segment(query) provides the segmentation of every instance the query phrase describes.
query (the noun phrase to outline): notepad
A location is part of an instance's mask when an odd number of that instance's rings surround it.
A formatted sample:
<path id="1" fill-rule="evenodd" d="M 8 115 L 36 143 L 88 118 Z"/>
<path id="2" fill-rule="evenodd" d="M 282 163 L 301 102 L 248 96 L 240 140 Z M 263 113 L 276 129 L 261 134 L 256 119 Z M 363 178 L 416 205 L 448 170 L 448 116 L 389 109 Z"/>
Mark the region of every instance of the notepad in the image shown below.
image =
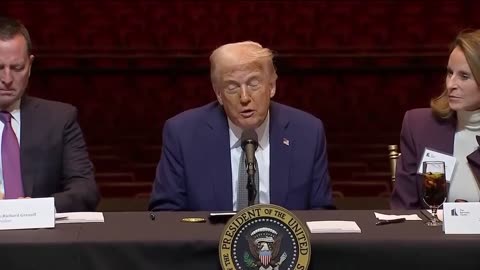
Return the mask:
<path id="1" fill-rule="evenodd" d="M 306 222 L 308 227 L 309 228 L 311 233 L 361 233 L 361 229 L 360 228 L 355 221 L 308 221 L 310 222 Z"/>
<path id="2" fill-rule="evenodd" d="M 102 212 L 70 212 L 66 213 L 59 213 L 55 214 L 55 222 L 56 224 L 67 223 L 95 223 L 93 222 L 103 223 L 104 221 L 104 217 Z"/>

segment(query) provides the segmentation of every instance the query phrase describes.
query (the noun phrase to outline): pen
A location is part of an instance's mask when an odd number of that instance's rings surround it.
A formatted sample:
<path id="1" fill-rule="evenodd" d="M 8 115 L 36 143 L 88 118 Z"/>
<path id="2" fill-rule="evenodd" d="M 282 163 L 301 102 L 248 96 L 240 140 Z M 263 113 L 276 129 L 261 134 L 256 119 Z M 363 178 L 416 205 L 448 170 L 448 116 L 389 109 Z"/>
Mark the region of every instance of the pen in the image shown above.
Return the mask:
<path id="1" fill-rule="evenodd" d="M 376 223 L 376 225 L 383 225 L 397 223 L 401 223 L 407 220 L 404 218 L 397 218 L 399 219 L 385 220 L 381 220 Z"/>

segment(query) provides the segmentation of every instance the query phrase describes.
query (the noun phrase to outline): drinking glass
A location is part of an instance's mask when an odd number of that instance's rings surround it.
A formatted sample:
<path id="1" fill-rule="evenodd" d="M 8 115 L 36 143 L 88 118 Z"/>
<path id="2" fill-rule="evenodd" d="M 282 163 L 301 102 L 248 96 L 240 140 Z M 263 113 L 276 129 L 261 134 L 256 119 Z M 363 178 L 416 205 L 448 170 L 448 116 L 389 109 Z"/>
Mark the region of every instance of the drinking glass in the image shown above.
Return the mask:
<path id="1" fill-rule="evenodd" d="M 427 206 L 429 206 L 432 212 L 433 217 L 427 222 L 427 226 L 438 226 L 442 225 L 442 221 L 438 219 L 437 213 L 437 209 L 443 204 L 446 198 L 446 188 L 445 167 L 445 163 L 442 161 L 427 161 L 422 163 L 423 185 L 423 199 Z"/>

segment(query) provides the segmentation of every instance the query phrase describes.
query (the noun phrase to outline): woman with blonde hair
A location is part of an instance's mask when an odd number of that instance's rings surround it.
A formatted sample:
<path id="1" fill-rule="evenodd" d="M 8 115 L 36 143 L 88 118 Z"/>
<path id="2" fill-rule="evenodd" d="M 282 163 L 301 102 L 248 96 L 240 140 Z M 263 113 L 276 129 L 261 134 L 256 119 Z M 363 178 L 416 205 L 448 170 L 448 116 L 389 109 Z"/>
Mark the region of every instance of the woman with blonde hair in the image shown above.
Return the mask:
<path id="1" fill-rule="evenodd" d="M 426 148 L 438 152 L 450 155 L 456 158 L 456 164 L 449 183 L 447 201 L 465 201 L 476 202 L 480 201 L 480 190 L 479 186 L 480 174 L 480 154 L 478 149 L 480 132 L 480 30 L 461 32 L 456 38 L 451 47 L 446 73 L 445 88 L 439 97 L 432 99 L 430 108 L 423 108 L 411 110 L 406 113 L 403 122 L 400 138 L 400 147 L 402 154 L 397 165 L 395 186 L 391 199 L 391 208 L 396 209 L 417 209 L 426 207 L 422 200 L 423 180 L 422 176 L 417 173 Z"/>

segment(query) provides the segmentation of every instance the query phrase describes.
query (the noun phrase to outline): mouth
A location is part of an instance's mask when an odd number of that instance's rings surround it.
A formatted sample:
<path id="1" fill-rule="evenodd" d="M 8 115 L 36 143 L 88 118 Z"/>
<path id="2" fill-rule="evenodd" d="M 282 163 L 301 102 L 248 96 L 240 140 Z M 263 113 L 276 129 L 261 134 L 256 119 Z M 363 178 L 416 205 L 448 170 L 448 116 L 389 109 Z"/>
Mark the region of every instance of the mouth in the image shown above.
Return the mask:
<path id="1" fill-rule="evenodd" d="M 10 95 L 8 94 L 12 94 L 16 91 L 13 89 L 0 89 L 0 94 L 6 95 L 4 94 Z"/>
<path id="2" fill-rule="evenodd" d="M 254 110 L 246 109 L 248 110 L 244 110 L 240 112 L 240 115 L 245 118 L 248 118 L 253 116 L 255 112 Z"/>

